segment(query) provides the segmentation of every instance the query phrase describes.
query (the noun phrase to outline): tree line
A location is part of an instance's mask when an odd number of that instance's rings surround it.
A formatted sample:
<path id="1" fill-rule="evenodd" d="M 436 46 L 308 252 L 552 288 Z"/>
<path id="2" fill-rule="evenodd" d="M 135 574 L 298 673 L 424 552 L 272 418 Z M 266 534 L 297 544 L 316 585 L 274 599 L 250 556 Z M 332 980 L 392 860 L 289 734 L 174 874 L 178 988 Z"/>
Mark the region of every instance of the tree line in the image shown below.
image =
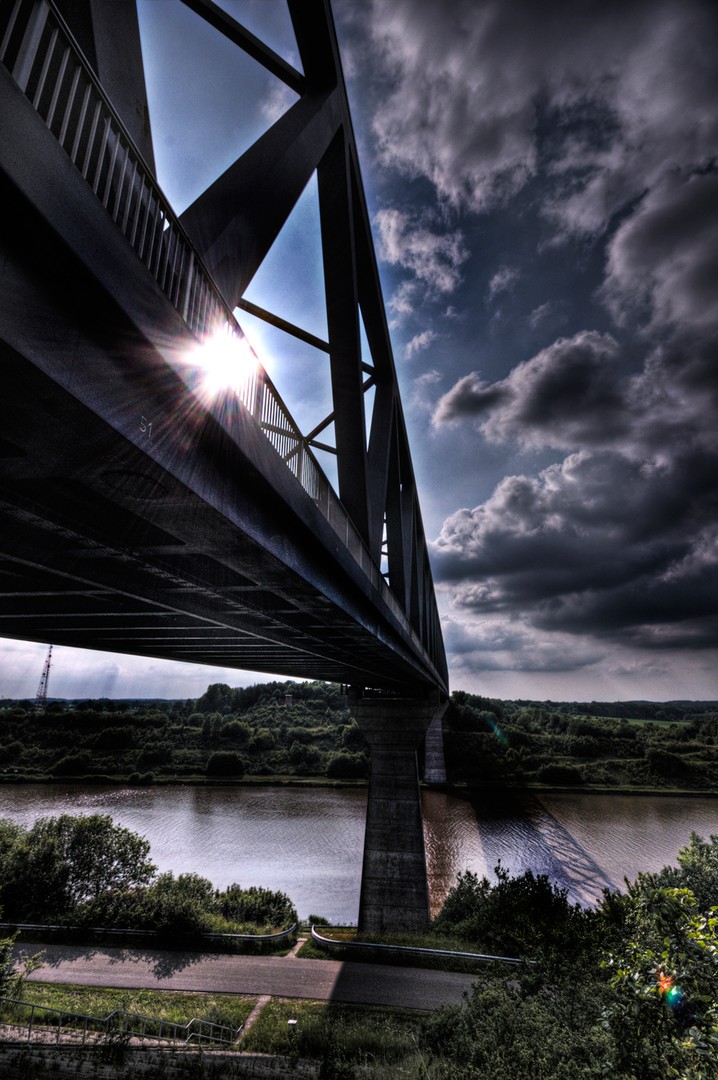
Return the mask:
<path id="1" fill-rule="evenodd" d="M 29 702 L 0 705 L 0 780 L 77 779 L 142 784 L 175 779 L 204 782 L 284 778 L 348 781 L 365 781 L 369 770 L 369 750 L 337 684 L 272 682 L 239 689 L 214 683 L 196 700 L 157 702 L 96 700 L 68 703 L 52 702 L 40 713 Z M 522 787 L 535 785 L 648 790 L 716 790 L 716 764 L 718 760 L 718 710 L 713 703 L 687 702 L 659 703 L 567 703 L 502 701 L 455 690 L 444 720 L 444 742 L 449 782 L 457 785 Z"/>
<path id="2" fill-rule="evenodd" d="M 712 703 L 686 703 L 681 720 L 667 720 L 663 703 L 643 703 L 652 716 L 617 716 L 574 713 L 545 704 L 494 700 L 458 691 L 453 693 L 445 721 L 444 742 L 448 776 L 453 783 L 483 786 L 491 784 L 518 787 L 534 785 L 655 790 L 673 789 L 714 791 L 718 786 L 718 712 Z"/>
<path id="3" fill-rule="evenodd" d="M 247 775 L 265 778 L 295 776 L 348 780 L 363 779 L 368 775 L 368 755 L 365 742 L 337 685 L 318 682 L 288 684 L 276 682 L 241 689 L 213 683 L 199 699 L 147 704 L 143 702 L 81 701 L 71 704 L 52 702 L 40 713 L 29 703 L 0 707 L 0 775 L 6 779 L 81 778 L 112 781 L 119 778 L 145 784 L 164 779 L 238 780 Z"/>

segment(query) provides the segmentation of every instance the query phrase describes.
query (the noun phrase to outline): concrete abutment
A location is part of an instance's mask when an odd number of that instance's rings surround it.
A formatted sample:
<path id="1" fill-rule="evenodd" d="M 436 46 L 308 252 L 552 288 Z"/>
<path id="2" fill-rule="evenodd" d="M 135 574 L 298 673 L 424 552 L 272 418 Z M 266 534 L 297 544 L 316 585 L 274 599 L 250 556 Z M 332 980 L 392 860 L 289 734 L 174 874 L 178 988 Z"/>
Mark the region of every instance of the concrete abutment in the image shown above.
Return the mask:
<path id="1" fill-rule="evenodd" d="M 369 744 L 371 763 L 359 914 L 359 930 L 372 933 L 398 933 L 422 930 L 429 924 L 429 901 L 417 758 L 417 751 L 429 725 L 446 707 L 437 694 L 420 699 L 395 697 L 349 688 L 349 705 Z"/>

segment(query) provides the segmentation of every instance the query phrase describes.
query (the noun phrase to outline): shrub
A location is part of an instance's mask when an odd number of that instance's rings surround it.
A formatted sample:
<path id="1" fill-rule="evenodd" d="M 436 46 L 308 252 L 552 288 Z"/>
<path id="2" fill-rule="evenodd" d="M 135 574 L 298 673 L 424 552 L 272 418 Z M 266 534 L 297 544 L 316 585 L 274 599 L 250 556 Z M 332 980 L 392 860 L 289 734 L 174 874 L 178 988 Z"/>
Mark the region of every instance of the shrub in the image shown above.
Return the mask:
<path id="1" fill-rule="evenodd" d="M 542 766 L 537 772 L 536 779 L 543 784 L 578 785 L 583 783 L 583 774 L 580 768 L 571 765 L 559 763 L 552 763 Z"/>
<path id="2" fill-rule="evenodd" d="M 243 890 L 236 882 L 217 896 L 218 911 L 227 919 L 235 923 L 244 924 L 248 923 L 260 928 L 265 927 L 273 929 L 286 929 L 298 920 L 296 909 L 287 895 L 264 888 L 252 887 Z"/>
<path id="3" fill-rule="evenodd" d="M 476 951 L 529 957 L 561 950 L 567 955 L 582 952 L 584 939 L 590 938 L 592 915 L 568 901 L 566 891 L 551 883 L 546 875 L 534 875 L 531 870 L 513 877 L 499 864 L 495 869 L 498 880 L 495 885 L 469 871 L 460 874 L 434 923 L 436 930 L 460 936 Z"/>
<path id="4" fill-rule="evenodd" d="M 92 759 L 89 751 L 80 751 L 74 754 L 68 754 L 59 759 L 52 767 L 52 774 L 60 776 L 81 776 L 86 774 L 91 771 L 92 765 Z"/>
<path id="5" fill-rule="evenodd" d="M 206 772 L 208 776 L 232 776 L 236 778 L 241 778 L 244 774 L 245 769 L 242 757 L 234 751 L 215 751 L 209 757 L 206 768 Z"/>
<path id="6" fill-rule="evenodd" d="M 326 772 L 327 777 L 334 779 L 362 779 L 366 777 L 368 770 L 368 762 L 365 753 L 347 752 L 337 752 L 329 756 Z"/>

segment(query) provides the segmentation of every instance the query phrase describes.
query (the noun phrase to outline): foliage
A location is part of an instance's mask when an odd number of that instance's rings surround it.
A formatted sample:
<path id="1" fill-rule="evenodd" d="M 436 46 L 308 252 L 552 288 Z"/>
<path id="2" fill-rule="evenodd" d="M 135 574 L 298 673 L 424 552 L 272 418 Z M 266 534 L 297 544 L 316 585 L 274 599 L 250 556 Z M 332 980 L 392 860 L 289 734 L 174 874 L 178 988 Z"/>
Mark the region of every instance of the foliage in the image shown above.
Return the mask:
<path id="1" fill-rule="evenodd" d="M 27 832 L 16 833 L 14 845 L 8 850 L 3 861 L 2 884 L 3 903 L 9 917 L 24 921 L 61 919 L 85 903 L 93 903 L 103 892 L 122 891 L 146 884 L 153 876 L 155 868 L 149 860 L 149 842 L 128 829 L 114 824 L 110 816 L 98 814 L 80 817 L 65 814 L 55 818 L 39 818 Z"/>
<path id="2" fill-rule="evenodd" d="M 500 864 L 494 869 L 498 880 L 495 885 L 469 871 L 460 874 L 433 925 L 436 932 L 454 934 L 466 942 L 472 951 L 529 958 L 544 957 L 558 950 L 573 956 L 591 936 L 592 915 L 580 907 L 569 903 L 566 891 L 551 883 L 546 875 L 534 875 L 531 870 L 513 877 Z"/>
<path id="3" fill-rule="evenodd" d="M 39 952 L 24 958 L 19 962 L 14 959 L 13 950 L 17 935 L 0 938 L 0 997 L 20 998 L 27 976 L 42 966 L 43 953 Z"/>
<path id="4" fill-rule="evenodd" d="M 253 887 L 242 889 L 237 884 L 220 893 L 209 880 L 191 872 L 176 876 L 169 871 L 159 875 L 149 859 L 149 844 L 145 839 L 123 827 L 114 824 L 108 814 L 83 817 L 63 816 L 40 819 L 28 830 L 0 819 L 0 897 L 9 918 L 17 922 L 43 921 L 56 924 L 154 930 L 165 936 L 216 931 L 227 933 L 262 933 L 285 929 L 298 920 L 296 910 L 285 893 Z"/>
<path id="5" fill-rule="evenodd" d="M 231 776 L 238 778 L 244 775 L 244 762 L 241 756 L 237 753 L 233 751 L 216 751 L 209 756 L 206 769 L 208 776 Z"/>
<path id="6" fill-rule="evenodd" d="M 655 790 L 680 787 L 685 790 L 718 790 L 716 739 L 718 724 L 715 703 L 570 703 L 498 701 L 455 691 L 444 720 L 444 742 L 449 782 L 488 786 L 524 786 L 538 783 L 546 785 Z"/>
<path id="7" fill-rule="evenodd" d="M 194 781 L 223 779 L 235 783 L 242 777 L 327 777 L 333 780 L 364 780 L 368 774 L 368 747 L 338 685 L 319 682 L 273 682 L 242 688 L 213 683 L 198 700 L 157 702 L 101 700 L 51 704 L 45 713 L 0 701 L 0 773 L 9 778 L 122 778 L 133 783 L 184 778 Z M 497 700 L 456 690 L 444 720 L 444 740 L 449 782 L 488 787 L 542 785 L 614 788 L 718 790 L 718 705 L 698 702 L 566 703 Z"/>
<path id="8" fill-rule="evenodd" d="M 617 1068 L 637 1078 L 674 1077 L 683 1080 L 713 1080 L 718 1073 L 718 906 L 709 914 L 702 914 L 690 889 L 660 888 L 640 882 L 628 889 L 629 912 L 626 921 L 626 933 L 619 947 L 608 954 L 604 962 L 612 994 L 605 1011 L 605 1022 L 615 1041 Z"/>
<path id="9" fill-rule="evenodd" d="M 197 701 L 152 703 L 141 702 L 82 701 L 67 705 L 56 702 L 44 713 L 0 706 L 0 770 L 6 777 L 94 779 L 100 776 L 137 783 L 177 778 L 238 781 L 244 776 L 324 776 L 337 753 L 356 755 L 331 765 L 336 778 L 364 778 L 367 766 L 366 743 L 351 718 L 340 686 L 318 682 L 296 683 L 276 682 L 241 689 L 214 683 Z"/>
<path id="10" fill-rule="evenodd" d="M 267 925 L 278 928 L 287 928 L 298 921 L 296 909 L 288 896 L 281 892 L 274 892 L 265 888 L 253 887 L 243 889 L 237 884 L 233 884 L 217 897 L 217 907 L 223 917 L 239 924 Z"/>
<path id="11" fill-rule="evenodd" d="M 436 1080 L 545 1080 L 598 1080 L 606 1075 L 605 1068 L 611 1047 L 610 1039 L 598 1024 L 599 1010 L 594 987 L 586 984 L 580 987 L 563 982 L 555 982 L 539 991 L 523 987 L 521 977 L 517 980 L 499 981 L 486 985 L 477 984 L 468 1000 L 461 1006 L 447 1007 L 429 1016 L 424 1024 L 422 1046 L 431 1057 L 427 1075 Z"/>
<path id="12" fill-rule="evenodd" d="M 678 867 L 668 867 L 657 874 L 642 874 L 622 893 L 606 892 L 597 911 L 584 913 L 568 905 L 566 897 L 543 878 L 527 874 L 512 878 L 502 870 L 495 885 L 468 873 L 460 876 L 435 923 L 435 929 L 450 929 L 470 946 L 509 943 L 519 946 L 533 936 L 535 965 L 518 971 L 516 979 L 483 980 L 463 1006 L 443 1010 L 425 1021 L 422 1044 L 424 1076 L 434 1080 L 523 1080 L 569 1080 L 609 1076 L 627 1080 L 714 1080 L 718 1073 L 718 908 L 709 906 L 718 878 L 718 837 L 707 842 L 695 835 L 678 856 Z M 690 890 L 693 883 L 701 899 Z"/>
<path id="13" fill-rule="evenodd" d="M 572 765 L 557 763 L 544 765 L 537 770 L 536 776 L 537 782 L 545 784 L 572 785 L 583 784 L 583 775 L 581 770 Z"/>
<path id="14" fill-rule="evenodd" d="M 708 842 L 693 831 L 689 844 L 677 854 L 678 867 L 666 867 L 655 875 L 639 875 L 638 881 L 640 884 L 690 889 L 701 912 L 707 914 L 710 908 L 718 902 L 718 835 L 712 835 Z"/>

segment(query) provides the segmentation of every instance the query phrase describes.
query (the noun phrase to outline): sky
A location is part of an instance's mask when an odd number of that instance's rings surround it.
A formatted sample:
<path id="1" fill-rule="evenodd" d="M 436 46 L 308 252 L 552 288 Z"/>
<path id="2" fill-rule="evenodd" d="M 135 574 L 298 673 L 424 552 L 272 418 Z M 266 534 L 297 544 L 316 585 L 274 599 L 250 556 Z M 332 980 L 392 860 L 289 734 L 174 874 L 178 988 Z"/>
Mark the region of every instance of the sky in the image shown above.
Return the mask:
<path id="1" fill-rule="evenodd" d="M 718 8 L 700 0 L 393 0 L 332 0 L 447 647 L 452 688 L 495 696 L 561 700 L 718 699 L 718 436 L 716 423 L 718 299 Z M 138 0 L 159 181 L 179 213 L 297 98 L 175 0 Z M 245 296 L 321 337 L 326 335 L 315 182 L 311 183 Z M 215 680 L 243 686 L 258 679 L 254 674 L 58 649 L 50 695 L 194 697 Z M 240 312 L 239 321 L 304 431 L 322 417 L 330 399 L 326 361 L 313 350 Z M 222 6 L 299 67 L 285 0 L 222 0 Z M 0 650 L 0 696 L 34 695 L 47 646 L 12 642 Z"/>

